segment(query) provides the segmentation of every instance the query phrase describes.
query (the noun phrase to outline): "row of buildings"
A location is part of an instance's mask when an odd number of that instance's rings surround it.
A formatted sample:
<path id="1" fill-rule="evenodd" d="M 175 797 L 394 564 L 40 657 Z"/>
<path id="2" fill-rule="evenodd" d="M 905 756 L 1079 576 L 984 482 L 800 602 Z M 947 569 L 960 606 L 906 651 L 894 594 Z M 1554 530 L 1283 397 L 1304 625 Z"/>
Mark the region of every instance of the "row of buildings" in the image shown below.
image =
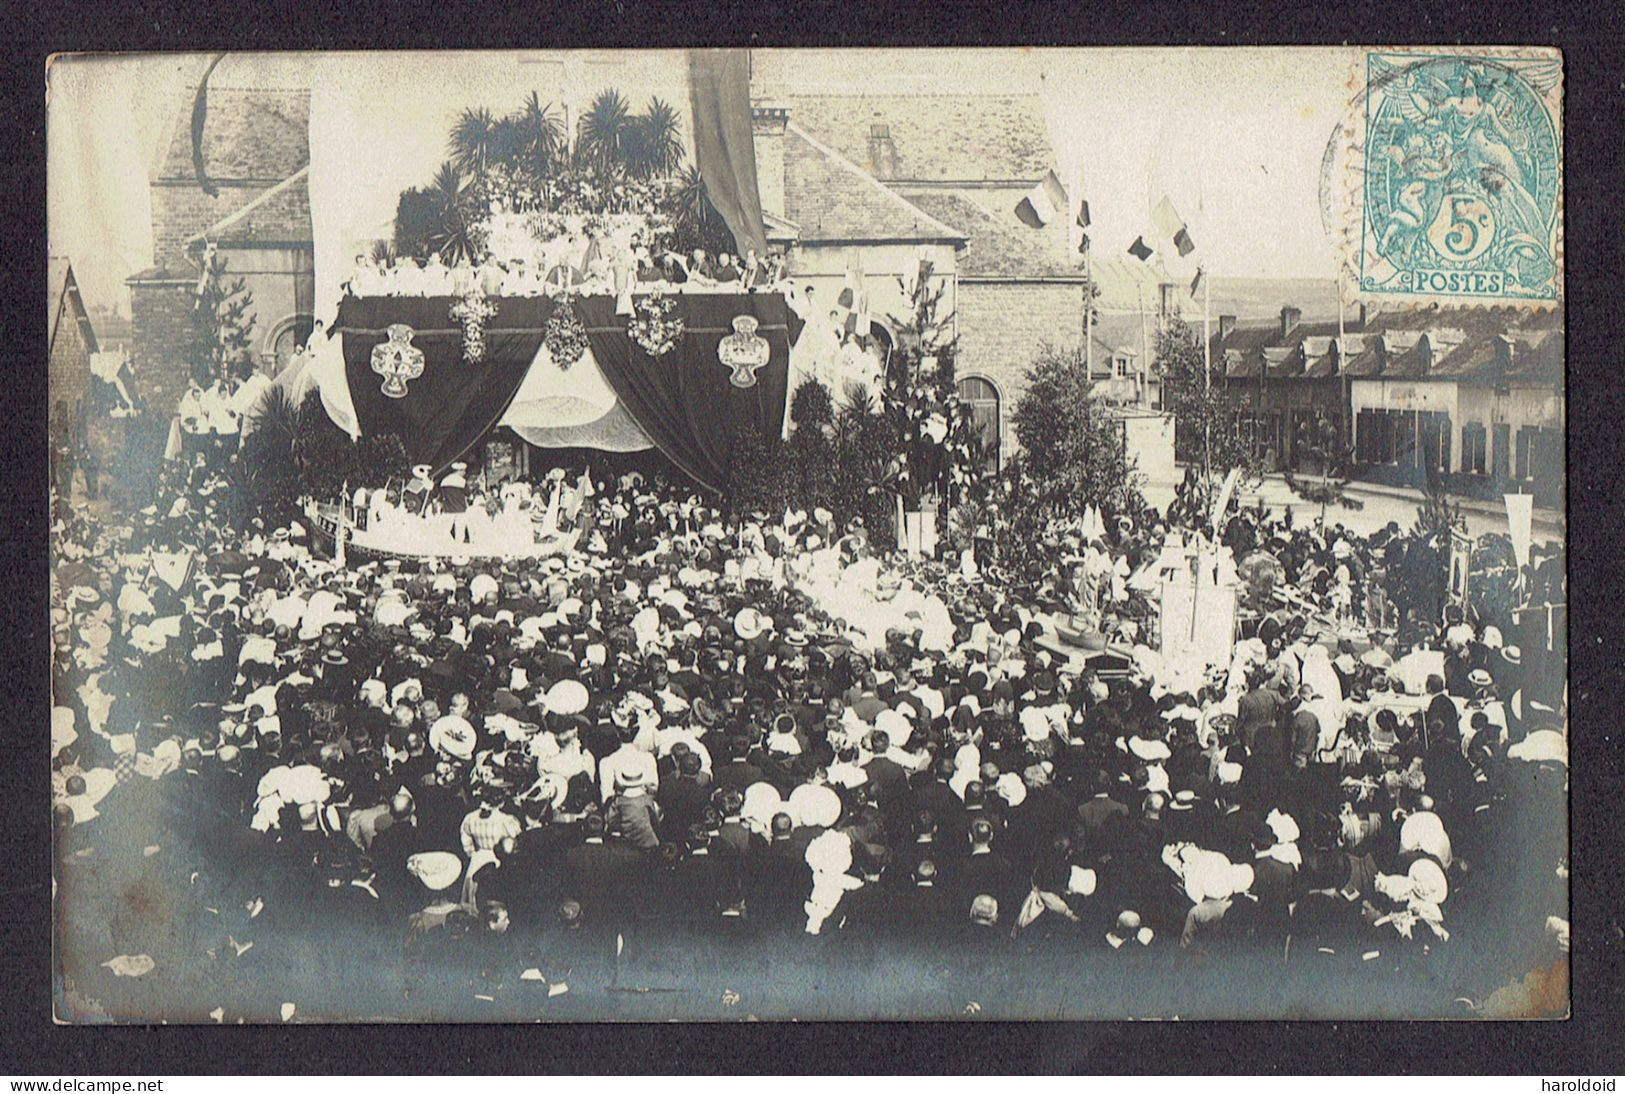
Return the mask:
<path id="1" fill-rule="evenodd" d="M 1085 273 L 1067 216 L 1036 230 L 1016 219 L 1015 206 L 1057 160 L 1036 89 L 1009 93 L 873 92 L 813 94 L 770 58 L 752 69 L 753 124 L 760 196 L 771 243 L 788 249 L 792 274 L 832 301 L 851 271 L 860 271 L 875 316 L 903 311 L 898 280 L 925 255 L 931 258 L 959 337 L 959 384 L 1003 458 L 1017 447 L 1009 419 L 1024 389 L 1024 375 L 1041 345 L 1081 346 L 1090 277 L 1098 317 L 1089 356 L 1100 391 L 1122 406 L 1126 432 L 1142 432 L 1155 474 L 1172 474 L 1172 449 L 1153 360 L 1157 325 L 1189 303 L 1187 285 L 1166 283 L 1153 268 L 1123 257 L 1098 257 Z M 1213 373 L 1247 404 L 1246 426 L 1269 465 L 1285 470 L 1318 470 L 1318 445 L 1306 439 L 1329 428 L 1363 475 L 1412 482 L 1433 466 L 1462 490 L 1509 482 L 1560 483 L 1563 425 L 1562 316 L 1526 317 L 1498 311 L 1396 312 L 1338 323 L 1326 319 L 1329 282 L 1307 304 L 1316 319 L 1288 306 L 1267 322 L 1259 286 L 1214 279 Z M 204 194 L 193 173 L 189 127 L 177 116 L 167 154 L 151 183 L 155 265 L 131 277 L 133 364 L 146 402 L 160 412 L 177 404 L 188 377 L 179 346 L 204 250 L 212 246 L 245 281 L 255 300 L 255 349 L 266 372 L 278 372 L 316 318 L 309 197 L 309 92 L 212 86 L 204 153 L 219 196 Z"/>
<path id="2" fill-rule="evenodd" d="M 1451 492 L 1487 497 L 1517 489 L 1533 493 L 1539 505 L 1560 507 L 1563 495 L 1565 414 L 1563 313 L 1559 310 L 1537 313 L 1507 308 L 1438 308 L 1395 310 L 1334 322 L 1304 322 L 1299 309 L 1285 305 L 1274 322 L 1243 324 L 1221 315 L 1210 346 L 1213 369 L 1243 408 L 1243 430 L 1250 434 L 1269 469 L 1317 474 L 1327 460 L 1360 478 L 1392 485 L 1420 486 L 1437 476 Z"/>

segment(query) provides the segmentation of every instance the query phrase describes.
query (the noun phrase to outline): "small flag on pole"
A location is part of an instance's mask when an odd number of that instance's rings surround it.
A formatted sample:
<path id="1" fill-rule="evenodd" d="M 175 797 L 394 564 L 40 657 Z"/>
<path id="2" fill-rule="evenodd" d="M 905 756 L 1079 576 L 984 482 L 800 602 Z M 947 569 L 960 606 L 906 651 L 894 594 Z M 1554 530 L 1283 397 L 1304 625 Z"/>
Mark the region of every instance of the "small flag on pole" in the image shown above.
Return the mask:
<path id="1" fill-rule="evenodd" d="M 1161 239 L 1172 239 L 1185 229 L 1185 225 L 1168 197 L 1164 196 L 1153 209 L 1151 213 L 1152 225 Z"/>
<path id="2" fill-rule="evenodd" d="M 1171 240 L 1179 256 L 1184 257 L 1189 255 L 1195 247 L 1187 226 L 1168 198 L 1164 196 L 1153 209 L 1151 215 L 1153 227 L 1160 238 Z"/>
<path id="3" fill-rule="evenodd" d="M 1154 250 L 1145 242 L 1143 236 L 1138 236 L 1128 249 L 1128 253 L 1143 262 L 1148 261 Z"/>
<path id="4" fill-rule="evenodd" d="M 1015 210 L 1016 217 L 1029 227 L 1036 229 L 1041 228 L 1060 215 L 1069 206 L 1069 199 L 1064 186 L 1051 169 L 1038 184 L 1021 199 Z"/>
<path id="5" fill-rule="evenodd" d="M 1080 229 L 1086 229 L 1091 226 L 1091 219 L 1088 199 L 1080 200 L 1079 210 L 1076 221 L 1077 225 Z"/>
<path id="6" fill-rule="evenodd" d="M 1199 266 L 1190 287 L 1190 295 L 1194 298 L 1197 294 L 1203 280 L 1205 274 L 1205 270 Z"/>

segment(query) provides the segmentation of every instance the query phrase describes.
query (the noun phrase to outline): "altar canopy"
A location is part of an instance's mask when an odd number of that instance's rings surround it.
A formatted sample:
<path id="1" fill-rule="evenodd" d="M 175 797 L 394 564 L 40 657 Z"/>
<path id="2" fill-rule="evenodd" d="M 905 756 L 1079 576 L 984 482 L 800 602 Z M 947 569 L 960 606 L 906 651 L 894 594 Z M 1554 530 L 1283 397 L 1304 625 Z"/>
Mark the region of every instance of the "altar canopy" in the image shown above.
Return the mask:
<path id="1" fill-rule="evenodd" d="M 675 298 L 686 332 L 673 351 L 654 359 L 633 342 L 612 296 L 580 297 L 573 303 L 587 331 L 590 352 L 566 370 L 550 359 L 542 342 L 547 321 L 557 304 L 548 297 L 492 297 L 497 313 L 487 321 L 485 359 L 473 364 L 463 359 L 463 331 L 448 315 L 456 300 L 448 297 L 346 298 L 340 306 L 337 327 L 356 427 L 362 435 L 394 433 L 401 437 L 411 461 L 444 469 L 496 426 L 510 423 L 521 437 L 557 446 L 591 443 L 594 434 L 608 438 L 616 451 L 655 446 L 696 481 L 712 490 L 724 490 L 734 437 L 746 422 L 768 437 L 782 435 L 791 349 L 803 326 L 780 294 L 686 294 Z M 408 381 L 405 397 L 389 398 L 372 366 L 372 348 L 387 340 L 392 323 L 412 327 L 412 344 L 424 353 L 423 374 Z M 751 387 L 737 387 L 717 351 L 739 316 L 753 317 L 770 354 Z M 644 446 L 628 424 L 648 440 Z"/>

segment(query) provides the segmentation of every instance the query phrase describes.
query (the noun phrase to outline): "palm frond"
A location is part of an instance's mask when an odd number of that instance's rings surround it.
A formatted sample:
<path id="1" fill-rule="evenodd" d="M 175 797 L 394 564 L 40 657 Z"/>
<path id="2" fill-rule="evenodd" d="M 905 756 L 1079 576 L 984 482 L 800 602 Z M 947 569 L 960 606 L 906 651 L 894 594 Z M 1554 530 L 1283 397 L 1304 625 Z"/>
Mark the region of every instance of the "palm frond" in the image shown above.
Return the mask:
<path id="1" fill-rule="evenodd" d="M 596 95 L 580 121 L 579 146 L 591 162 L 602 168 L 624 165 L 623 157 L 631 123 L 631 114 L 626 100 L 615 89 L 607 89 Z"/>
<path id="2" fill-rule="evenodd" d="M 487 108 L 466 108 L 454 124 L 451 132 L 448 149 L 452 161 L 463 173 L 475 175 L 482 174 L 492 157 L 494 130 L 496 126 L 496 120 Z"/>
<path id="3" fill-rule="evenodd" d="M 642 177 L 667 177 L 679 167 L 683 152 L 679 114 L 675 109 L 657 97 L 652 97 L 648 106 L 638 120 L 639 166 Z"/>
<path id="4" fill-rule="evenodd" d="M 518 159 L 522 165 L 539 175 L 547 174 L 558 163 L 564 142 L 564 125 L 553 112 L 552 104 L 542 104 L 537 93 L 532 91 L 515 118 Z"/>

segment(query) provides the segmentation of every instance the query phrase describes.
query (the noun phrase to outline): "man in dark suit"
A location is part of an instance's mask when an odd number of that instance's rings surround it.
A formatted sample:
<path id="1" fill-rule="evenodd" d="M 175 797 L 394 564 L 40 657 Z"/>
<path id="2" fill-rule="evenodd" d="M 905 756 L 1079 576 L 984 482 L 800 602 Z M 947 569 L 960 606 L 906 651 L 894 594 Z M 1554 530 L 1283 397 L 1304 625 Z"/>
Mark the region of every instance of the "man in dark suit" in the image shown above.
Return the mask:
<path id="1" fill-rule="evenodd" d="M 1111 795 L 1113 789 L 1117 784 L 1111 773 L 1102 767 L 1095 772 L 1092 783 L 1094 795 L 1079 805 L 1077 812 L 1079 827 L 1087 847 L 1092 850 L 1097 850 L 1101 847 L 1103 834 L 1114 821 L 1127 820 L 1131 814 L 1127 805 L 1114 799 Z"/>
<path id="2" fill-rule="evenodd" d="M 993 895 L 1001 909 L 1013 911 L 1026 894 L 1026 886 L 1007 857 L 993 849 L 994 831 L 992 823 L 983 817 L 971 821 L 969 834 L 970 852 L 959 864 L 956 882 L 958 899 L 956 906 L 968 907 L 977 895 Z"/>
<path id="3" fill-rule="evenodd" d="M 678 757 L 677 771 L 670 779 L 663 779 L 656 799 L 664 815 L 662 825 L 662 831 L 682 835 L 702 819 L 705 810 L 710 803 L 711 788 L 702 770 L 701 758 L 697 753 L 690 752 Z"/>
<path id="4" fill-rule="evenodd" d="M 964 803 L 948 784 L 956 769 L 952 757 L 944 756 L 928 771 L 915 776 L 915 782 L 908 794 L 907 806 L 910 813 L 917 817 L 921 812 L 928 811 L 933 815 L 939 839 L 963 842 L 967 832 L 964 815 Z"/>
<path id="5" fill-rule="evenodd" d="M 612 923 L 636 910 L 628 906 L 640 875 L 646 871 L 645 856 L 620 840 L 606 837 L 603 817 L 591 813 L 583 823 L 584 843 L 566 851 L 564 858 L 567 889 L 588 915 L 601 922 Z"/>
<path id="6" fill-rule="evenodd" d="M 904 767 L 885 755 L 890 746 L 890 739 L 884 731 L 876 730 L 870 736 L 867 747 L 875 755 L 864 767 L 869 786 L 873 788 L 876 802 L 884 812 L 888 812 L 895 807 L 908 788 L 908 777 Z"/>

